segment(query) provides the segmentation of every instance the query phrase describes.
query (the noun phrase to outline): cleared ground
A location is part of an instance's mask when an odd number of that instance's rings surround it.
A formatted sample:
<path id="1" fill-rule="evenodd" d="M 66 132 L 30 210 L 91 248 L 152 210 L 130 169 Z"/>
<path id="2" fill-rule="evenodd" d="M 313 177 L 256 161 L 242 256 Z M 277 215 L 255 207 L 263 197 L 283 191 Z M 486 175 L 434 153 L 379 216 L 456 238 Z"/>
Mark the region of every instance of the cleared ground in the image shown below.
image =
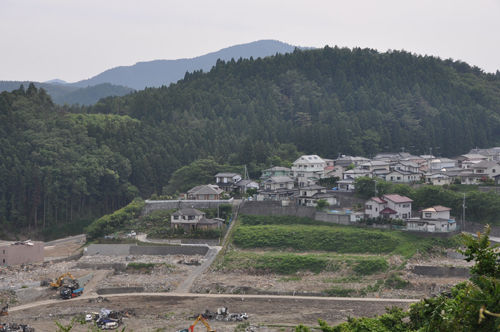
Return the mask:
<path id="1" fill-rule="evenodd" d="M 102 308 L 107 308 L 115 310 L 134 310 L 136 315 L 123 321 L 127 331 L 172 331 L 188 327 L 194 319 L 192 317 L 208 309 L 214 311 L 219 307 L 227 307 L 230 312 L 246 312 L 250 317 L 248 321 L 252 326 L 262 326 L 256 331 L 293 331 L 293 326 L 303 323 L 312 326 L 316 326 L 318 317 L 332 324 L 343 322 L 350 316 L 371 316 L 383 313 L 386 307 L 395 305 L 406 308 L 410 303 L 380 301 L 374 300 L 366 301 L 346 299 L 336 299 L 273 298 L 269 297 L 255 298 L 242 296 L 230 297 L 222 295 L 207 295 L 196 297 L 188 295 L 182 296 L 172 296 L 165 294 L 159 296 L 147 295 L 109 297 L 103 302 L 98 302 L 94 299 L 74 299 L 36 307 L 19 311 L 11 311 L 8 320 L 27 323 L 34 327 L 39 331 L 55 331 L 55 320 L 67 325 L 72 319 L 86 312 L 98 311 Z M 210 321 L 211 325 L 219 332 L 232 331 L 241 323 Z M 90 326 L 84 326 L 76 324 L 72 331 L 88 331 Z M 201 325 L 194 331 L 206 331 Z"/>

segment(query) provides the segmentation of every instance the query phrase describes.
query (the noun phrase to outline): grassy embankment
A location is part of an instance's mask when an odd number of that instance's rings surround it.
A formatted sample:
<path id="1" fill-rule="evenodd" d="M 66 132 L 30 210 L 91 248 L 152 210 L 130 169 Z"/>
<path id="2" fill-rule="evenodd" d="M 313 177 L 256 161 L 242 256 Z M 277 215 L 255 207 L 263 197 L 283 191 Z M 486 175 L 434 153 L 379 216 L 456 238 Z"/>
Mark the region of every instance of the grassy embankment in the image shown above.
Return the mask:
<path id="1" fill-rule="evenodd" d="M 323 281 L 331 286 L 322 292 L 327 295 L 336 296 L 363 295 L 377 291 L 381 288 L 405 288 L 409 283 L 400 277 L 400 270 L 404 264 L 391 264 L 389 259 L 391 255 L 399 255 L 403 261 L 414 255 L 417 251 L 424 254 L 450 247 L 459 245 L 454 237 L 446 239 L 424 237 L 399 231 L 379 230 L 329 224 L 311 219 L 285 216 L 255 216 L 241 215 L 232 239 L 233 246 L 216 265 L 217 269 L 224 272 L 241 271 L 251 274 L 282 274 L 280 281 L 299 281 L 309 273 L 318 274 L 323 272 L 333 276 Z M 352 282 L 368 285 L 361 289 L 352 289 L 341 286 Z"/>

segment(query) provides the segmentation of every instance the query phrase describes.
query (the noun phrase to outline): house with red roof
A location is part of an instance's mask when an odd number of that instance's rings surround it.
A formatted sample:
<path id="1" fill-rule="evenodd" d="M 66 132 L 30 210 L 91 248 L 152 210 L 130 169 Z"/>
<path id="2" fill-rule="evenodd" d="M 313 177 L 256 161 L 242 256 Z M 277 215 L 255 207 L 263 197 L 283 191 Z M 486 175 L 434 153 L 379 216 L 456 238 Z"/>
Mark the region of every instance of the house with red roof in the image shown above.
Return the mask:
<path id="1" fill-rule="evenodd" d="M 388 194 L 381 197 L 373 197 L 368 200 L 365 204 L 365 214 L 366 218 L 373 218 L 382 217 L 390 219 L 406 219 L 411 217 L 412 202 L 413 202 L 410 198 L 396 194 Z"/>

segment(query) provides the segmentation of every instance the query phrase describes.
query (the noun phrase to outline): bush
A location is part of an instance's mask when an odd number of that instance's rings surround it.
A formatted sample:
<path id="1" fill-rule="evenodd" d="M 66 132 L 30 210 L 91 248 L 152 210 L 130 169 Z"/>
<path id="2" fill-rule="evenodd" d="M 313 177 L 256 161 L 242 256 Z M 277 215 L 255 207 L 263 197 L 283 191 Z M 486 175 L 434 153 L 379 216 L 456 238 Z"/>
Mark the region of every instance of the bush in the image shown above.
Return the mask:
<path id="1" fill-rule="evenodd" d="M 401 277 L 399 274 L 392 272 L 389 276 L 385 281 L 384 283 L 386 287 L 397 289 L 402 289 L 407 287 L 410 283 L 410 282 L 403 279 Z"/>
<path id="2" fill-rule="evenodd" d="M 376 258 L 372 259 L 365 259 L 358 261 L 356 265 L 353 268 L 353 270 L 356 274 L 361 275 L 370 275 L 378 272 L 382 272 L 387 270 L 389 266 L 389 265 L 385 259 L 381 258 Z"/>
<path id="3" fill-rule="evenodd" d="M 327 296 L 331 296 L 348 297 L 354 293 L 356 293 L 356 290 L 347 288 L 335 287 L 333 287 L 323 291 Z"/>

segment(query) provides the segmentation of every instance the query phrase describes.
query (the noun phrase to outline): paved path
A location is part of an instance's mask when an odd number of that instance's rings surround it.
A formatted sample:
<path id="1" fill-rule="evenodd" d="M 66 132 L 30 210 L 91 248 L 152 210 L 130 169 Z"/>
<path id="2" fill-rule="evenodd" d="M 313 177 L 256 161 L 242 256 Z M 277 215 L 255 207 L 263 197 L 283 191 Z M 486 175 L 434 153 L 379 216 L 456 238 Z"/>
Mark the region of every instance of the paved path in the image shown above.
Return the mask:
<path id="1" fill-rule="evenodd" d="M 489 236 L 490 243 L 491 242 L 500 243 L 500 237 Z M 477 237 L 477 234 L 476 233 L 466 232 L 464 232 L 471 235 L 475 237 Z"/>

